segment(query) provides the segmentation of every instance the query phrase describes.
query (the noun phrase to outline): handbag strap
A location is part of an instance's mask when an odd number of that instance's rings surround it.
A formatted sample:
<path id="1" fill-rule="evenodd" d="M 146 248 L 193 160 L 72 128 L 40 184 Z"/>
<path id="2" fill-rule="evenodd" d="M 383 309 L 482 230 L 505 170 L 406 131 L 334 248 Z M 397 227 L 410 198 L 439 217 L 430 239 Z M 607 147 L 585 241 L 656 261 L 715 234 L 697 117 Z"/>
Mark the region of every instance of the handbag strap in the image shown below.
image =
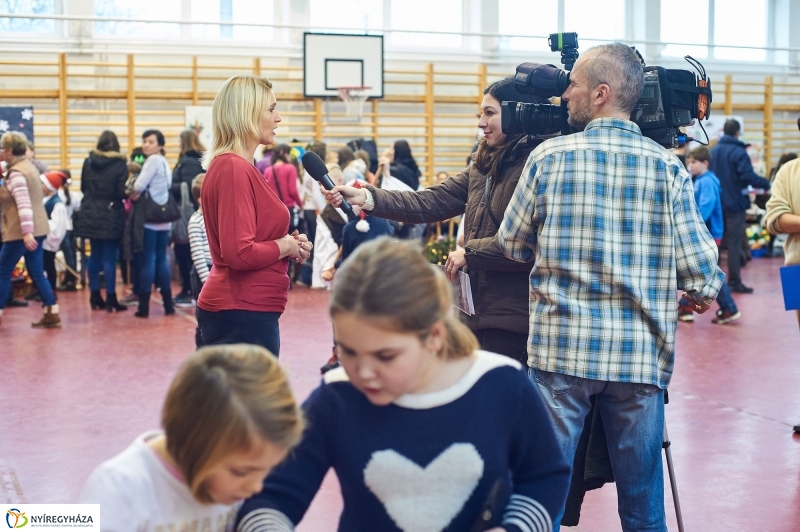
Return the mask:
<path id="1" fill-rule="evenodd" d="M 275 185 L 277 189 L 279 198 L 281 202 L 285 204 L 285 200 L 283 199 L 283 195 L 280 187 L 278 178 L 275 169 L 274 165 L 270 167 L 272 171 L 275 184 Z"/>
<path id="2" fill-rule="evenodd" d="M 484 193 L 484 201 L 485 207 L 493 222 L 499 231 L 500 223 L 494 214 L 491 207 L 490 200 L 489 192 L 490 188 L 491 176 L 487 176 Z"/>

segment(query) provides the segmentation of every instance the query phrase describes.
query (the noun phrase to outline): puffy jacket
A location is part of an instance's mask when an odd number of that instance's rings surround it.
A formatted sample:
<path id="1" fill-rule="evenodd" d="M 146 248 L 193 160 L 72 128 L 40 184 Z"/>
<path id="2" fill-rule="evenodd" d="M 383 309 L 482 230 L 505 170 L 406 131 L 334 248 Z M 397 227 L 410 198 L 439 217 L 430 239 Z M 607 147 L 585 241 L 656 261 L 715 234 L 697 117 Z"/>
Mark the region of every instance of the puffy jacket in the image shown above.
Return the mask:
<path id="1" fill-rule="evenodd" d="M 76 236 L 94 239 L 122 240 L 125 223 L 125 215 L 122 200 L 126 197 L 125 188 L 128 172 L 125 156 L 115 152 L 104 152 L 92 151 L 84 162 L 81 177 L 81 190 L 84 195 L 80 210 L 75 213 L 73 223 Z"/>
<path id="2" fill-rule="evenodd" d="M 519 263 L 504 257 L 494 238 L 498 230 L 484 204 L 487 178 L 473 164 L 458 174 L 422 191 L 417 192 L 387 191 L 368 186 L 374 197 L 375 207 L 371 215 L 409 223 L 423 223 L 439 221 L 463 214 L 467 269 L 470 279 L 475 309 L 474 317 L 459 313 L 463 321 L 473 330 L 496 328 L 518 333 L 529 333 L 529 275 L 534 263 Z M 540 141 L 524 137 L 502 157 L 498 175 L 490 180 L 488 205 L 498 222 L 502 222 L 505 210 L 513 194 L 529 154 Z"/>
<path id="3" fill-rule="evenodd" d="M 724 135 L 711 151 L 710 170 L 714 172 L 720 181 L 723 212 L 728 213 L 745 212 L 750 206 L 750 198 L 745 190 L 749 185 L 755 188 L 770 189 L 770 183 L 754 171 L 749 156 L 746 151 L 746 145 L 733 136 Z"/>
<path id="4" fill-rule="evenodd" d="M 419 179 L 421 175 L 418 167 L 413 159 L 401 159 L 390 163 L 390 174 L 403 182 L 415 191 L 419 188 Z"/>
<path id="5" fill-rule="evenodd" d="M 176 201 L 180 204 L 181 198 L 181 183 L 186 182 L 190 191 L 191 191 L 193 181 L 197 175 L 204 172 L 201 163 L 202 154 L 193 150 L 189 150 L 181 157 L 173 170 L 172 181 L 170 191 Z M 191 200 L 196 211 L 198 206 L 192 195 Z"/>

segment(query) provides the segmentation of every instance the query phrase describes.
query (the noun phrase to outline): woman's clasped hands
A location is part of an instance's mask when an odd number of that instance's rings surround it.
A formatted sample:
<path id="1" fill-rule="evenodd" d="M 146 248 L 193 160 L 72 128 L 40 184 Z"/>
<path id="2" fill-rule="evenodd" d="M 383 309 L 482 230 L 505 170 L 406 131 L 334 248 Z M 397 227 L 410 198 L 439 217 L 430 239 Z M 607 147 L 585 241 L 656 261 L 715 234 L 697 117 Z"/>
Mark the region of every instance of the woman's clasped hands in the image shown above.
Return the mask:
<path id="1" fill-rule="evenodd" d="M 285 236 L 278 242 L 281 249 L 281 256 L 290 258 L 299 264 L 310 257 L 310 253 L 314 243 L 309 241 L 305 234 L 301 234 L 296 229 L 294 232 Z"/>

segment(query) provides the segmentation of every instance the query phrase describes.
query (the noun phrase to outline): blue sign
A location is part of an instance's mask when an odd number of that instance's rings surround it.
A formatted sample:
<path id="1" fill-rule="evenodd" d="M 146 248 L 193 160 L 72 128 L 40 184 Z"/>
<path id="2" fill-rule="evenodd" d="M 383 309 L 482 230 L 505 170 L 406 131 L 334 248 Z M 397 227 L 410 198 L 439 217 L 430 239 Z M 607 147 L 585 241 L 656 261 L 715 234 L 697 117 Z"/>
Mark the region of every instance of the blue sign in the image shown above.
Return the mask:
<path id="1" fill-rule="evenodd" d="M 8 131 L 16 131 L 24 133 L 30 142 L 34 142 L 34 115 L 32 106 L 0 106 L 0 135 Z"/>

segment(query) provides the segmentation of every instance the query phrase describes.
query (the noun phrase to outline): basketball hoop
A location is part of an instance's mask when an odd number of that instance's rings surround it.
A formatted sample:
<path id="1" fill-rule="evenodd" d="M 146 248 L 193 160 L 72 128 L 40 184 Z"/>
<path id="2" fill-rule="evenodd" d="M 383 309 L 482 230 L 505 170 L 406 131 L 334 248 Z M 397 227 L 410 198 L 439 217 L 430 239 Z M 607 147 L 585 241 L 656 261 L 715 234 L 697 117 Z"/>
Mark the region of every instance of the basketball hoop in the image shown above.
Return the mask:
<path id="1" fill-rule="evenodd" d="M 363 117 L 363 111 L 364 103 L 368 98 L 367 91 L 372 87 L 362 86 L 347 86 L 336 89 L 341 100 L 344 101 L 346 108 L 346 117 L 359 120 Z"/>

